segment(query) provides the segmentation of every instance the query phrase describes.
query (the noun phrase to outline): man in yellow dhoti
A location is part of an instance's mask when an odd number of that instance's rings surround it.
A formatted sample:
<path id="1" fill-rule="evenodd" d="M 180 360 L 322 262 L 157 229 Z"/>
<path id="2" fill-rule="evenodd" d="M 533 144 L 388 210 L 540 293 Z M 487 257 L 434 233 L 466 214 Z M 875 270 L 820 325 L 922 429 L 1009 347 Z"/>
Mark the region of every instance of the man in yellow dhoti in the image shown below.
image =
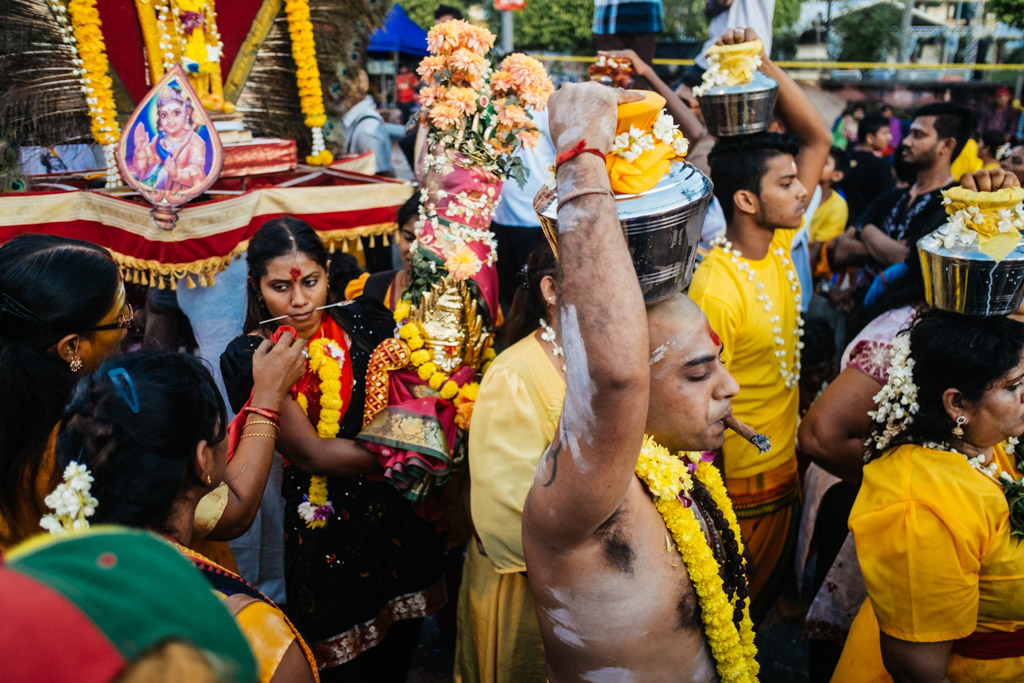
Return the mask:
<path id="1" fill-rule="evenodd" d="M 779 83 L 777 112 L 796 138 L 768 133 L 725 138 L 716 143 L 710 157 L 711 177 L 728 226 L 697 270 L 689 291 L 723 341 L 726 365 L 741 387 L 732 405 L 735 416 L 772 439 L 772 450 L 764 455 L 736 433 L 727 432 L 722 449 L 726 482 L 747 548 L 752 618 L 757 622 L 774 603 L 791 562 L 799 519 L 796 510 L 799 500 L 795 446 L 798 407 L 802 321 L 800 317 L 802 294 L 790 251 L 791 242 L 802 221 L 810 196 L 808 188 L 816 186 L 830 151 L 831 140 L 824 120 L 796 83 L 762 54 L 761 70 Z"/>

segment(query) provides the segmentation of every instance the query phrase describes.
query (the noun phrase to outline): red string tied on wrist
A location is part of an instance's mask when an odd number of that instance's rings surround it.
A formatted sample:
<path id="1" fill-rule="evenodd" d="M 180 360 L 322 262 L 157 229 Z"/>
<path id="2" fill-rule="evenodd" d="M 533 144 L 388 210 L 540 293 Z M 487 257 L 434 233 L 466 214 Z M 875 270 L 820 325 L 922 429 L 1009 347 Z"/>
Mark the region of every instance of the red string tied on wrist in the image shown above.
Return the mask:
<path id="1" fill-rule="evenodd" d="M 582 154 L 593 154 L 600 157 L 603 162 L 606 158 L 604 152 L 596 148 L 590 148 L 586 147 L 586 139 L 581 139 L 578 143 L 571 148 L 557 155 L 555 161 L 555 167 L 556 171 L 561 165 Z"/>

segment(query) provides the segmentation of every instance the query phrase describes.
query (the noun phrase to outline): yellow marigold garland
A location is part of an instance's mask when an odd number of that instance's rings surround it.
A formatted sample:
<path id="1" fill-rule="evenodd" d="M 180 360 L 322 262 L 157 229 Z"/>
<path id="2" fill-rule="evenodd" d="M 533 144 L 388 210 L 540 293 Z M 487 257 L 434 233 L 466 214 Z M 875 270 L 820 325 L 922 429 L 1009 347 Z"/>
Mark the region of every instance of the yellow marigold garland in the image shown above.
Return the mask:
<path id="1" fill-rule="evenodd" d="M 411 313 L 411 302 L 403 298 L 395 307 L 394 318 L 398 326 L 398 337 L 407 344 L 411 351 L 409 367 L 417 372 L 420 379 L 426 382 L 430 388 L 438 391 L 441 398 L 452 401 L 456 408 L 456 423 L 460 428 L 468 430 L 479 386 L 478 382 L 467 382 L 461 386 L 455 381 L 450 379 L 432 360 L 433 354 L 425 347 L 425 334 L 418 322 L 408 320 Z M 481 375 L 488 369 L 495 353 L 489 340 L 483 356 L 486 361 L 481 370 Z"/>
<path id="2" fill-rule="evenodd" d="M 120 132 L 117 120 L 112 85 L 99 13 L 96 6 L 96 0 L 69 0 L 66 11 L 70 18 L 72 35 L 68 35 L 64 15 L 65 9 L 59 0 L 52 0 L 51 5 L 57 15 L 65 41 L 77 52 L 77 58 L 81 61 L 79 73 L 91 120 L 91 131 L 95 140 L 104 147 L 107 186 L 121 185 L 121 180 L 114 153 Z"/>
<path id="3" fill-rule="evenodd" d="M 285 0 L 285 7 L 292 47 L 292 52 L 296 67 L 296 75 L 301 109 L 305 117 L 305 124 L 312 130 L 312 145 L 311 154 L 305 158 L 310 165 L 329 165 L 334 159 L 325 146 L 321 127 L 326 123 L 322 86 L 316 58 L 316 50 L 308 0 Z"/>
<path id="4" fill-rule="evenodd" d="M 674 456 L 648 436 L 644 440 L 635 472 L 648 487 L 683 560 L 699 601 L 706 639 L 715 659 L 718 673 L 723 683 L 757 681 L 759 670 L 748 607 L 744 607 L 740 628 L 733 621 L 734 606 L 725 593 L 719 565 L 707 543 L 693 506 L 685 507 L 677 497 L 693 488 L 693 482 L 684 457 L 697 464 L 696 476 L 707 489 L 727 520 L 739 544 L 740 532 L 736 518 L 718 470 L 709 463 L 700 462 L 700 453 Z"/>
<path id="5" fill-rule="evenodd" d="M 312 341 L 308 346 L 310 370 L 316 373 L 320 381 L 320 412 L 317 425 L 317 434 L 322 438 L 335 438 L 339 431 L 343 405 L 341 397 L 341 363 L 345 352 L 335 341 L 325 338 L 319 338 Z M 324 527 L 333 513 L 332 503 L 328 500 L 327 480 L 326 476 L 312 476 L 308 493 L 298 508 L 299 515 L 304 519 L 308 528 L 315 529 Z M 308 415 L 308 397 L 300 393 L 296 399 L 301 409 Z"/>

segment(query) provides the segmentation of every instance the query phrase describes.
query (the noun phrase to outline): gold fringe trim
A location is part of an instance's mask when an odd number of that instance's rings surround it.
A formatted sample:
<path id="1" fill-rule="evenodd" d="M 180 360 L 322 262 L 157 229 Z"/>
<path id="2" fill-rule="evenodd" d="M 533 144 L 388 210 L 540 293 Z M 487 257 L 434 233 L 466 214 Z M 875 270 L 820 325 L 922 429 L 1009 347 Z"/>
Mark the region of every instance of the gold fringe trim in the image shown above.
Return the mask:
<path id="1" fill-rule="evenodd" d="M 184 280 L 188 289 L 213 286 L 215 276 L 243 254 L 248 249 L 248 240 L 243 240 L 225 256 L 216 256 L 187 263 L 166 264 L 155 260 L 142 259 L 108 249 L 114 260 L 119 266 L 126 282 L 163 289 L 177 290 L 178 280 Z M 376 236 L 381 236 L 384 246 L 390 245 L 389 237 L 397 230 L 397 223 L 391 222 L 354 228 L 317 232 L 330 254 L 339 249 L 344 253 L 353 253 L 358 259 L 363 253 L 361 238 L 368 237 L 370 247 L 374 247 Z"/>

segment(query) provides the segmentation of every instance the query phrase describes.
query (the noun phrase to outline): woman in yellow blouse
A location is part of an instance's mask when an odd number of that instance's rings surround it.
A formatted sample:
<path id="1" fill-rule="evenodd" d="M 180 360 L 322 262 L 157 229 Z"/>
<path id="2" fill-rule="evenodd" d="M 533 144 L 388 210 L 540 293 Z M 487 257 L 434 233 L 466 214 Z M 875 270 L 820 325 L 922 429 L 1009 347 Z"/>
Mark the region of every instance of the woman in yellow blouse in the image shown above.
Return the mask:
<path id="1" fill-rule="evenodd" d="M 1024 530 L 1024 502 L 1020 495 L 1022 450 L 1015 441 L 1024 431 L 1024 325 L 1005 318 L 970 318 L 940 311 L 922 312 L 909 334 L 909 362 L 903 334 L 896 339 L 889 383 L 880 396 L 870 447 L 872 460 L 864 467 L 863 482 L 849 521 L 869 598 L 856 618 L 833 681 L 1024 681 L 1024 546 L 1017 541 Z M 910 410 L 915 402 L 919 408 L 910 421 L 897 409 Z"/>
<path id="2" fill-rule="evenodd" d="M 542 643 L 527 578 L 521 538 L 522 509 L 540 459 L 552 439 L 560 416 L 565 390 L 564 360 L 558 341 L 556 311 L 555 258 L 546 241 L 535 246 L 527 261 L 523 286 L 515 294 L 506 329 L 511 346 L 498 355 L 481 383 L 469 438 L 470 504 L 477 540 L 470 542 L 459 597 L 455 681 L 527 683 L 546 681 L 546 670 Z"/>

